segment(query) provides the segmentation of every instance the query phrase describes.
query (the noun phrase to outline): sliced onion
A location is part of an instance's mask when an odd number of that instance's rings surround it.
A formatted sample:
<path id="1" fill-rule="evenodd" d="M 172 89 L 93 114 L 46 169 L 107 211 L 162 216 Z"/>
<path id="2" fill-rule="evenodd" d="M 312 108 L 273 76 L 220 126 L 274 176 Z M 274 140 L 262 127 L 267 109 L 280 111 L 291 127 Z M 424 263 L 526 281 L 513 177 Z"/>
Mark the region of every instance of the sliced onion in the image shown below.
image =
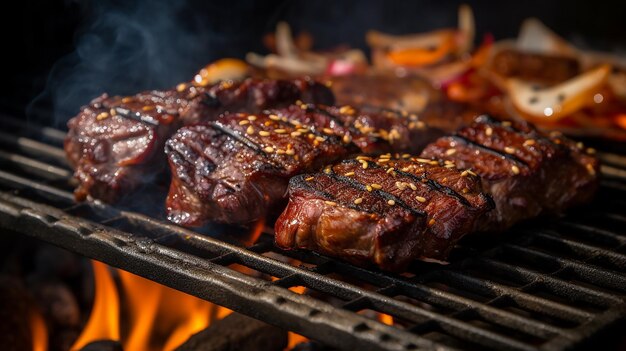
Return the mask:
<path id="1" fill-rule="evenodd" d="M 472 50 L 475 37 L 475 21 L 473 12 L 470 6 L 463 3 L 459 8 L 458 15 L 458 23 L 459 35 L 460 39 L 458 45 L 457 54 L 461 55 L 469 52 Z"/>
<path id="2" fill-rule="evenodd" d="M 306 60 L 295 57 L 285 57 L 272 54 L 265 56 L 252 53 L 247 53 L 246 60 L 255 66 L 267 69 L 277 69 L 284 72 L 288 72 L 292 74 L 317 75 L 322 74 L 325 70 L 327 66 L 327 60 L 319 61 Z"/>
<path id="3" fill-rule="evenodd" d="M 535 119 L 548 122 L 557 120 L 585 106 L 591 99 L 598 89 L 605 84 L 609 75 L 611 68 L 609 65 L 604 65 L 556 85 L 548 88 L 537 90 L 534 84 L 514 78 L 507 79 L 506 85 L 509 95 L 514 105 L 518 109 L 524 114 Z"/>
<path id="4" fill-rule="evenodd" d="M 290 26 L 285 22 L 278 22 L 276 29 L 276 48 L 277 52 L 280 56 L 289 57 L 298 57 L 298 50 L 294 42 Z"/>
<path id="5" fill-rule="evenodd" d="M 521 27 L 516 44 L 518 50 L 551 55 L 572 56 L 578 56 L 578 50 L 568 42 L 562 38 L 546 26 L 539 20 L 535 18 L 529 18 L 524 21 Z"/>

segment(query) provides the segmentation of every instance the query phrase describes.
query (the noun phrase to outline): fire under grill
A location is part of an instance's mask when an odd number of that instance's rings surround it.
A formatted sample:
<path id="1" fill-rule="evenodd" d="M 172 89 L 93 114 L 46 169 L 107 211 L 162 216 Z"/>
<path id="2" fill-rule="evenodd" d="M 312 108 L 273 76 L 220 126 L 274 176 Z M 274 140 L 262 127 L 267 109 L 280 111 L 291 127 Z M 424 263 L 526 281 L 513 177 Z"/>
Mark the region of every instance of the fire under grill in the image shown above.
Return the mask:
<path id="1" fill-rule="evenodd" d="M 268 229 L 250 246 L 243 245 L 231 239 L 233 234 L 249 232 L 246 228 L 212 227 L 195 232 L 134 211 L 93 202 L 75 203 L 71 191 L 71 174 L 62 149 L 63 131 L 37 127 L 3 116 L 0 123 L 0 228 L 29 235 L 242 313 L 342 349 L 391 350 L 439 349 L 560 350 L 579 345 L 625 318 L 626 311 L 626 156 L 601 152 L 603 181 L 595 201 L 586 207 L 570 211 L 565 217 L 527 223 L 497 237 L 467 238 L 454 252 L 449 266 L 416 262 L 406 274 L 398 275 L 364 269 L 309 252 L 278 250 Z M 380 315 L 393 318 L 393 326 L 380 321 Z"/>

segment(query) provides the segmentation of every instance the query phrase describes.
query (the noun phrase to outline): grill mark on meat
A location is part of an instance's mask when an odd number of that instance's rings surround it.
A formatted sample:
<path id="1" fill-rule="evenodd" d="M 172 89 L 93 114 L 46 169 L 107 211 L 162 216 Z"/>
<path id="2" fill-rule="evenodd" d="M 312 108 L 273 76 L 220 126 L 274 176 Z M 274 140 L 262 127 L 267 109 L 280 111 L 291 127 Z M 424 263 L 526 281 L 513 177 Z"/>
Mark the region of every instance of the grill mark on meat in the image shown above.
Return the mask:
<path id="1" fill-rule="evenodd" d="M 146 125 L 153 126 L 157 126 L 160 124 L 151 117 L 145 116 L 138 112 L 135 112 L 125 108 L 119 107 L 115 107 L 114 110 L 122 117 L 136 121 Z"/>
<path id="2" fill-rule="evenodd" d="M 307 177 L 312 176 L 309 174 L 304 174 L 293 177 L 290 182 L 292 187 L 298 187 L 306 190 L 312 192 L 316 196 L 335 202 L 340 205 L 351 209 L 363 212 L 370 213 L 375 213 L 380 215 L 384 214 L 380 211 L 375 211 L 371 209 L 365 209 L 347 201 L 342 200 L 327 192 L 318 189 L 312 186 L 311 183 L 305 180 Z M 325 174 L 343 183 L 346 183 L 336 178 L 329 174 Z"/>
<path id="3" fill-rule="evenodd" d="M 408 204 L 403 200 L 386 191 L 378 189 L 374 189 L 368 193 L 388 201 L 393 199 L 394 203 L 416 215 L 425 217 L 427 215 L 424 211 L 414 208 Z M 330 173 L 325 173 L 335 180 L 339 182 L 350 186 L 354 188 L 363 192 L 367 192 L 366 185 L 359 182 L 349 177 L 344 176 L 336 173 L 332 167 L 330 167 Z M 361 207 L 348 205 L 347 207 L 351 207 L 360 211 L 370 212 L 372 211 L 365 210 Z"/>
<path id="4" fill-rule="evenodd" d="M 399 170 L 393 170 L 398 174 L 408 177 L 413 180 L 420 183 L 425 184 L 431 189 L 455 198 L 462 204 L 469 207 L 472 207 L 468 200 L 463 196 L 453 189 L 441 184 L 435 180 L 427 177 L 423 175 L 419 177 L 411 173 L 406 172 Z"/>
<path id="5" fill-rule="evenodd" d="M 418 183 L 427 185 L 431 189 L 437 191 L 441 193 L 455 198 L 462 204 L 469 207 L 472 207 L 468 200 L 462 195 L 453 189 L 444 185 L 433 179 L 429 178 L 425 176 L 418 176 L 414 174 L 407 172 L 402 171 L 394 168 L 394 172 L 407 177 Z M 380 166 L 374 162 L 368 162 L 368 167 L 377 168 L 385 168 Z M 355 163 L 359 161 L 353 160 L 346 160 L 342 163 Z"/>
<path id="6" fill-rule="evenodd" d="M 489 153 L 493 155 L 498 156 L 515 163 L 520 166 L 527 167 L 529 166 L 525 161 L 519 158 L 514 155 L 506 153 L 490 147 L 477 143 L 462 136 L 457 134 L 455 134 L 449 137 L 457 142 L 460 142 L 467 146 Z"/>
<path id="7" fill-rule="evenodd" d="M 222 123 L 218 121 L 210 124 L 215 129 L 227 135 L 252 150 L 259 154 L 261 154 L 268 158 L 270 156 L 265 152 L 262 149 L 259 145 L 249 138 L 222 124 Z"/>
<path id="8" fill-rule="evenodd" d="M 476 123 L 480 123 L 497 126 L 502 128 L 510 132 L 520 134 L 524 136 L 528 139 L 533 139 L 537 142 L 544 142 L 548 143 L 555 148 L 559 148 L 563 146 L 555 142 L 553 138 L 538 132 L 536 129 L 528 127 L 526 124 L 521 124 L 527 128 L 520 128 L 516 127 L 516 123 L 502 123 L 505 121 L 500 121 L 489 115 L 482 115 L 477 117 L 475 121 Z"/>
<path id="9" fill-rule="evenodd" d="M 216 108 L 220 106 L 221 104 L 220 100 L 217 97 L 214 92 L 204 92 L 204 94 L 205 98 L 201 100 L 201 103 L 211 108 Z"/>

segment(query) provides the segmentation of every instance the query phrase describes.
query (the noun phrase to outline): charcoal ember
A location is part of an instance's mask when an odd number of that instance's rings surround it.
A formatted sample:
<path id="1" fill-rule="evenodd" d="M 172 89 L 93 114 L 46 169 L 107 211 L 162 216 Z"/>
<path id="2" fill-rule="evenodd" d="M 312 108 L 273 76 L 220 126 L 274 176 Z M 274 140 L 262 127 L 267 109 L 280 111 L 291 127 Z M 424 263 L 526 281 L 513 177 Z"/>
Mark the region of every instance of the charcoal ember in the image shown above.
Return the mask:
<path id="1" fill-rule="evenodd" d="M 34 305 L 29 293 L 19 279 L 6 276 L 0 276 L 0 350 L 17 351 L 32 350 L 31 314 L 33 311 Z"/>
<path id="2" fill-rule="evenodd" d="M 287 332 L 279 328 L 237 313 L 233 313 L 228 316 L 211 324 L 208 328 L 191 336 L 187 341 L 177 348 L 177 351 L 220 351 L 243 350 L 255 350 L 278 351 L 284 350 L 287 345 L 288 340 L 288 336 Z"/>
<path id="3" fill-rule="evenodd" d="M 316 341 L 305 341 L 307 342 L 302 342 L 294 346 L 290 351 L 338 351 L 336 350 L 338 349 L 327 346 L 324 344 L 320 342 Z"/>
<path id="4" fill-rule="evenodd" d="M 53 281 L 46 279 L 41 279 L 31 278 L 29 287 L 42 310 L 43 314 L 49 322 L 58 327 L 66 328 L 77 327 L 80 325 L 80 311 L 78 303 L 73 293 L 67 285 L 59 281 Z"/>
<path id="5" fill-rule="evenodd" d="M 79 350 L 81 351 L 123 351 L 123 347 L 119 341 L 107 340 L 97 340 L 92 342 L 91 342 L 86 345 Z"/>

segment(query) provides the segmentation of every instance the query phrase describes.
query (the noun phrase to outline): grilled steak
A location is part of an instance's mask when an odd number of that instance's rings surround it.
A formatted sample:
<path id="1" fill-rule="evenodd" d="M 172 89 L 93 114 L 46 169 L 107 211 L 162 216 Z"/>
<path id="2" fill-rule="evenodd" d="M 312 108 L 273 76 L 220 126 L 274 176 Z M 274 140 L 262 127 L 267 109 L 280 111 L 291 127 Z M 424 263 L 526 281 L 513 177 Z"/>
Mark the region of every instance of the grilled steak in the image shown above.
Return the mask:
<path id="1" fill-rule="evenodd" d="M 285 210 L 278 219 L 275 227 L 277 244 L 284 248 L 306 248 L 333 256 L 340 257 L 357 264 L 374 264 L 386 270 L 401 270 L 415 258 L 445 259 L 449 251 L 460 238 L 471 230 L 479 217 L 493 206 L 489 197 L 482 193 L 479 177 L 456 170 L 454 165 L 449 165 L 430 160 L 409 158 L 399 159 L 384 155 L 375 159 L 361 157 L 330 166 L 320 173 L 300 175 L 291 179 L 289 186 L 289 202 Z"/>
<path id="2" fill-rule="evenodd" d="M 103 95 L 81 109 L 79 114 L 68 122 L 69 131 L 65 141 L 65 148 L 68 158 L 75 169 L 75 177 L 79 183 L 75 193 L 77 199 L 82 200 L 89 195 L 107 202 L 114 202 L 122 195 L 130 192 L 147 177 L 155 175 L 164 168 L 163 144 L 180 126 L 204 120 L 213 120 L 225 112 L 250 111 L 259 111 L 266 108 L 285 106 L 299 100 L 311 102 L 333 103 L 332 93 L 323 85 L 310 80 L 300 79 L 291 81 L 259 80 L 249 79 L 240 83 L 225 82 L 206 88 L 183 83 L 169 91 L 150 91 L 127 97 L 110 97 Z"/>
<path id="3" fill-rule="evenodd" d="M 546 213 L 558 213 L 571 206 L 586 201 L 592 196 L 597 185 L 598 162 L 595 158 L 584 153 L 580 146 L 558 134 L 544 135 L 529 124 L 506 122 L 498 122 L 484 115 L 470 126 L 462 128 L 454 135 L 441 138 L 427 147 L 420 156 L 427 158 L 443 159 L 455 162 L 460 169 L 469 169 L 482 177 L 485 188 L 492 196 L 496 204 L 496 209 L 488 214 L 487 220 L 478 223 L 476 230 L 501 230 L 509 227 L 518 221 Z"/>
<path id="4" fill-rule="evenodd" d="M 263 217 L 283 200 L 289 178 L 297 174 L 318 169 L 326 162 L 331 162 L 357 151 L 350 142 L 344 143 L 342 137 L 329 132 L 319 131 L 296 120 L 268 113 L 252 114 L 228 114 L 215 122 L 188 126 L 181 129 L 166 143 L 165 149 L 172 172 L 172 181 L 166 205 L 169 220 L 184 225 L 199 225 L 208 219 L 220 222 L 235 223 L 249 222 Z"/>
<path id="5" fill-rule="evenodd" d="M 436 128 L 449 133 L 453 132 L 463 125 L 471 123 L 479 114 L 476 109 L 466 104 L 449 101 L 441 91 L 435 88 L 427 81 L 414 75 L 399 76 L 392 71 L 376 71 L 363 74 L 359 74 L 330 77 L 331 88 L 335 95 L 338 105 L 347 105 L 363 107 L 368 106 L 374 106 L 395 111 L 401 111 L 402 114 L 417 115 L 420 121 L 432 128 Z"/>
<path id="6" fill-rule="evenodd" d="M 550 84 L 558 83 L 574 77 L 580 73 L 580 66 L 578 60 L 574 58 L 565 56 L 555 56 L 536 53 L 524 52 L 510 49 L 506 49 L 499 52 L 494 56 L 491 63 L 491 67 L 496 73 L 505 77 L 518 77 L 522 79 L 540 82 Z"/>
<path id="7" fill-rule="evenodd" d="M 368 108 L 358 110 L 349 106 L 338 107 L 300 103 L 285 108 L 271 110 L 253 116 L 241 115 L 223 117 L 217 122 L 184 128 L 168 142 L 166 149 L 173 175 L 167 206 L 170 220 L 183 225 L 198 225 L 208 220 L 232 223 L 252 221 L 263 217 L 283 200 L 289 177 L 305 172 L 313 171 L 325 164 L 358 152 L 377 154 L 390 150 L 409 151 L 420 150 L 426 141 L 435 139 L 440 132 L 429 128 L 414 115 L 405 115 L 387 110 Z M 206 162 L 201 159 L 210 159 L 210 172 L 204 171 Z M 267 156 L 265 149 L 269 144 L 271 150 Z M 222 186 L 222 180 L 227 178 L 227 186 Z"/>
<path id="8" fill-rule="evenodd" d="M 284 109 L 274 110 L 276 114 L 300 121 L 322 131 L 326 130 L 341 136 L 346 143 L 352 141 L 364 154 L 379 154 L 387 152 L 415 153 L 420 151 L 430 142 L 435 140 L 444 133 L 439 128 L 433 128 L 423 122 L 417 114 L 404 113 L 388 109 L 366 106 L 356 108 L 348 105 L 340 106 L 331 106 L 308 104 L 297 104 Z"/>

